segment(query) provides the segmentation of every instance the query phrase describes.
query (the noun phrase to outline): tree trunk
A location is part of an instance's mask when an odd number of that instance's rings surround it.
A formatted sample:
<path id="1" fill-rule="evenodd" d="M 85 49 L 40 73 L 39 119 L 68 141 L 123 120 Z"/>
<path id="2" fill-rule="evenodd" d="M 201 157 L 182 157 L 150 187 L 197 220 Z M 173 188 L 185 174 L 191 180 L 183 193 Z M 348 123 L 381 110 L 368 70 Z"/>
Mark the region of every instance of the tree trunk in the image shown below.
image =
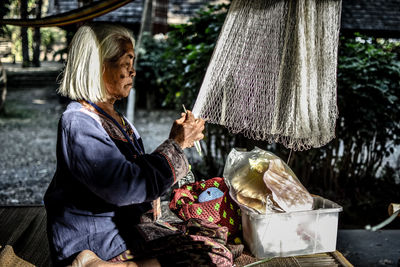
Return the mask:
<path id="1" fill-rule="evenodd" d="M 6 72 L 4 67 L 0 61 L 0 112 L 1 114 L 4 110 L 4 104 L 6 99 L 7 87 L 7 81 Z"/>
<path id="2" fill-rule="evenodd" d="M 27 28 L 25 27 L 21 27 L 21 31 L 22 51 L 22 57 L 23 55 L 22 67 L 29 67 L 30 63 L 29 54 L 29 50 L 28 39 Z M 21 19 L 27 19 L 28 15 L 28 8 L 27 3 L 28 5 L 28 0 L 20 0 L 20 11 Z"/>
<path id="3" fill-rule="evenodd" d="M 34 67 L 40 67 L 40 56 L 41 36 L 40 29 L 41 28 L 37 27 L 35 29 L 34 27 L 33 41 L 32 46 L 33 44 L 33 54 L 32 63 Z M 41 12 L 43 1 L 41 0 L 36 0 L 36 9 L 35 7 L 36 18 L 39 19 L 41 18 Z"/>

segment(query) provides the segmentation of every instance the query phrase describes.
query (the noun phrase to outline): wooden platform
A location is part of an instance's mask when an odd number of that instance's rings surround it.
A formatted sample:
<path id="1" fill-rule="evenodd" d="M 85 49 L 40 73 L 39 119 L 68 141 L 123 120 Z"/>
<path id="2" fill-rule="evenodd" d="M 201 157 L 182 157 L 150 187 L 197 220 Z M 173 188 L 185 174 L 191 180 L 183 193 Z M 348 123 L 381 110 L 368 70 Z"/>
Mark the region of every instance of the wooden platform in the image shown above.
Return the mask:
<path id="1" fill-rule="evenodd" d="M 7 244 L 12 247 L 14 253 L 20 258 L 36 266 L 43 267 L 52 266 L 50 258 L 49 248 L 46 233 L 46 214 L 43 206 L 0 206 L 0 246 L 4 247 L 0 249 L 0 264 L 1 262 L 1 252 Z M 336 251 L 331 253 L 325 253 L 303 256 L 276 258 L 263 263 L 258 262 L 249 253 L 245 253 L 234 261 L 237 266 L 243 266 L 251 264 L 251 266 L 285 266 L 289 267 L 298 266 L 314 266 L 323 267 L 353 266 L 340 252 Z M 13 265 L 5 266 L 1 267 L 14 267 Z"/>

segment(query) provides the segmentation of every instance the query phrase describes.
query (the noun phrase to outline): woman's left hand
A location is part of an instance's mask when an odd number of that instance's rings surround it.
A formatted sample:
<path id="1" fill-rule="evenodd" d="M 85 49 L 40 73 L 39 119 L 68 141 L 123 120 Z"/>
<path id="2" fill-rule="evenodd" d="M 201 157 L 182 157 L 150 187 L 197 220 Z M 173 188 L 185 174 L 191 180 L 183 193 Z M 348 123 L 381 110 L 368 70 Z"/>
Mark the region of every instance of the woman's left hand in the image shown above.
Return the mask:
<path id="1" fill-rule="evenodd" d="M 194 142 L 200 140 L 204 138 L 204 134 L 202 133 L 204 129 L 205 120 L 201 119 L 195 119 L 195 118 L 192 112 L 188 110 L 186 113 L 182 113 L 182 117 L 174 122 L 170 132 L 169 138 L 172 139 L 181 146 L 182 149 L 194 146 Z"/>

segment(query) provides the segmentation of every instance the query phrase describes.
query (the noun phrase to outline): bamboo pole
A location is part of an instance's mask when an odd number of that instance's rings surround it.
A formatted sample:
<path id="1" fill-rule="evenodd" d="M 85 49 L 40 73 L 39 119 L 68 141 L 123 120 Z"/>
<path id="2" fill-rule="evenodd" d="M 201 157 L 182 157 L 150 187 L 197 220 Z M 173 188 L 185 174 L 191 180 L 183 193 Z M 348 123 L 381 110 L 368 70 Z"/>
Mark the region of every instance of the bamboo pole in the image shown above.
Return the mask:
<path id="1" fill-rule="evenodd" d="M 134 69 L 136 70 L 139 58 L 139 52 L 140 48 L 142 45 L 142 40 L 143 32 L 144 32 L 149 29 L 146 29 L 146 25 L 148 25 L 148 21 L 152 19 L 151 16 L 151 12 L 149 12 L 149 9 L 151 9 L 152 0 L 145 0 L 143 8 L 140 28 L 137 40 L 136 41 L 135 50 L 135 54 Z M 135 100 L 136 95 L 135 84 L 135 77 L 133 77 L 133 85 L 127 101 L 127 107 L 126 112 L 128 120 L 133 123 L 134 122 Z"/>
<path id="2" fill-rule="evenodd" d="M 63 26 L 85 21 L 102 15 L 112 11 L 134 0 L 103 0 L 101 1 L 97 1 L 89 5 L 83 7 L 59 14 L 42 18 L 30 19 L 0 19 L 0 25 L 6 24 L 25 27 L 44 27 Z"/>

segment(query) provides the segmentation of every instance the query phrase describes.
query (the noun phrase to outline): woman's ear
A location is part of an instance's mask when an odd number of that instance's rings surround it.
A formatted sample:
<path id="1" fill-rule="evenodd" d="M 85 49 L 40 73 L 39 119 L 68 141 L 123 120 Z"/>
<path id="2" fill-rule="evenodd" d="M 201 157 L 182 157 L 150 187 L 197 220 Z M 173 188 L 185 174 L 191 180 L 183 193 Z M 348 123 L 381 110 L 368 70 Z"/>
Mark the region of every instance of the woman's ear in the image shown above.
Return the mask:
<path id="1" fill-rule="evenodd" d="M 102 75 L 104 75 L 106 66 L 104 65 L 107 63 L 103 63 L 102 68 Z"/>

